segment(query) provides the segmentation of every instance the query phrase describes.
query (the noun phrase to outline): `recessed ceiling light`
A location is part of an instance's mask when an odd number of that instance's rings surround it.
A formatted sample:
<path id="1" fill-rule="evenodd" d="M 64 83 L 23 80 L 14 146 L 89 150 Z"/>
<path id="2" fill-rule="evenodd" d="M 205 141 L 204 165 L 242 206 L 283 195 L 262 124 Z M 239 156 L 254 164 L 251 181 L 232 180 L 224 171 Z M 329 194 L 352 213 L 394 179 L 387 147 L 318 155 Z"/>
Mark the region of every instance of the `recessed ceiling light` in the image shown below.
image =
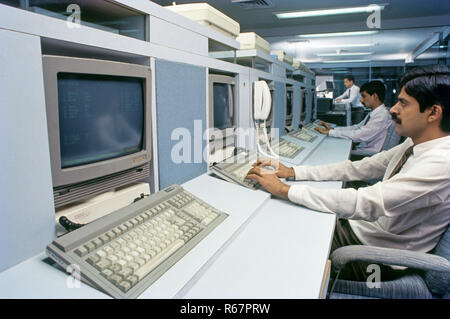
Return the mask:
<path id="1" fill-rule="evenodd" d="M 348 36 L 367 35 L 375 34 L 379 32 L 378 30 L 373 30 L 369 31 L 361 31 L 345 32 L 325 33 L 311 34 L 307 34 L 297 35 L 297 37 L 302 38 L 316 38 L 331 37 Z"/>
<path id="2" fill-rule="evenodd" d="M 388 4 L 381 4 L 377 5 L 374 5 L 344 8 L 329 9 L 315 10 L 303 11 L 281 12 L 274 12 L 274 13 L 278 19 L 288 19 L 295 18 L 314 17 L 320 16 L 339 15 L 345 14 L 366 13 L 371 13 L 371 12 L 384 10 Z"/>
<path id="3" fill-rule="evenodd" d="M 369 62 L 370 60 L 365 59 L 363 60 L 334 60 L 320 61 L 323 63 L 354 63 L 365 62 Z"/>
<path id="4" fill-rule="evenodd" d="M 316 55 L 320 57 L 329 57 L 346 56 L 357 56 L 370 55 L 374 53 L 375 52 L 346 52 L 342 53 L 317 53 Z"/>

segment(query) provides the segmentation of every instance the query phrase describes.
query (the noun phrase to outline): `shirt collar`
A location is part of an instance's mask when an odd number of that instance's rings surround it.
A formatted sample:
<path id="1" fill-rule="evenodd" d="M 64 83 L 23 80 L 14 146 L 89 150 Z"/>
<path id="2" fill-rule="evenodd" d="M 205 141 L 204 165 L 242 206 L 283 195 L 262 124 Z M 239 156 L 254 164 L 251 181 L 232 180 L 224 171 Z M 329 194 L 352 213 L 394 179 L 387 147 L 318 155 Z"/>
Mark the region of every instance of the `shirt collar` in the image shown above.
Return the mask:
<path id="1" fill-rule="evenodd" d="M 385 106 L 386 105 L 382 104 L 373 110 L 371 112 L 372 115 L 382 111 L 383 108 L 384 110 Z"/>
<path id="2" fill-rule="evenodd" d="M 413 149 L 413 155 L 416 156 L 420 155 L 429 150 L 441 144 L 449 143 L 450 141 L 450 136 L 447 136 L 435 139 L 415 145 Z M 412 139 L 411 141 L 411 146 L 412 144 Z"/>

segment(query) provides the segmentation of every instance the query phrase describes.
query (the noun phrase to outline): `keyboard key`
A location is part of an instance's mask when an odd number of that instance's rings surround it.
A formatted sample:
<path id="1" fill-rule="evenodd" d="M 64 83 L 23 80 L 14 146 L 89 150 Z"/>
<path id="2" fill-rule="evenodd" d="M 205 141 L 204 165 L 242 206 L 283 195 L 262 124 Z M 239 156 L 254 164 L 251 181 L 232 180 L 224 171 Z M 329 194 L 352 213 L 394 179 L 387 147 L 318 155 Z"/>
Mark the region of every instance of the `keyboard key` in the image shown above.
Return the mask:
<path id="1" fill-rule="evenodd" d="M 108 279 L 111 283 L 117 286 L 122 280 L 122 277 L 116 274 L 113 275 L 108 278 Z"/>
<path id="2" fill-rule="evenodd" d="M 129 268 L 131 267 L 126 267 L 121 270 L 122 271 L 117 272 L 117 274 L 123 277 L 124 278 L 125 278 L 133 274 L 133 269 Z"/>
<path id="3" fill-rule="evenodd" d="M 100 257 L 96 255 L 94 255 L 89 257 L 88 256 L 87 262 L 92 265 L 94 266 L 99 260 L 100 262 Z"/>
<path id="4" fill-rule="evenodd" d="M 102 271 L 104 270 L 111 265 L 111 261 L 107 259 L 102 259 L 93 266 L 97 269 L 97 270 Z"/>
<path id="5" fill-rule="evenodd" d="M 95 250 L 96 246 L 93 243 L 89 242 L 90 243 L 86 243 L 84 246 L 87 250 L 89 252 L 93 252 L 91 251 Z"/>
<path id="6" fill-rule="evenodd" d="M 87 248 L 83 246 L 75 250 L 75 252 L 78 256 L 83 257 L 89 252 Z"/>
<path id="7" fill-rule="evenodd" d="M 114 273 L 111 269 L 107 268 L 108 269 L 104 269 L 101 273 L 101 275 L 107 279 L 113 275 Z"/>
<path id="8" fill-rule="evenodd" d="M 118 284 L 118 288 L 124 292 L 127 292 L 131 287 L 132 286 L 131 283 L 125 280 L 126 281 L 122 281 Z"/>
<path id="9" fill-rule="evenodd" d="M 101 247 L 103 244 L 102 240 L 98 239 L 100 238 L 96 238 L 91 241 L 96 247 L 97 248 Z"/>

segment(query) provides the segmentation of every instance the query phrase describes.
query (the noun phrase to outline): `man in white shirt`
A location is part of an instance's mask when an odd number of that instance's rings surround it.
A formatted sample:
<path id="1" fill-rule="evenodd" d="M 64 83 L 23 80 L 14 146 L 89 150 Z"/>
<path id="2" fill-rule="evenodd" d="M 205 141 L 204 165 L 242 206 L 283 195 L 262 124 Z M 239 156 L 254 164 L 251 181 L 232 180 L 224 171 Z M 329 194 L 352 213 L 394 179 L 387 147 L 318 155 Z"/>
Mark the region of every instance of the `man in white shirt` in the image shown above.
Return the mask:
<path id="1" fill-rule="evenodd" d="M 400 81 L 401 90 L 397 104 L 390 109 L 396 128 L 396 132 L 400 135 L 408 137 L 405 142 L 391 149 L 355 162 L 348 161 L 322 166 L 300 166 L 289 168 L 273 160 L 257 161 L 246 177 L 256 180 L 267 190 L 274 195 L 285 198 L 314 210 L 335 213 L 339 218 L 333 240 L 332 251 L 341 246 L 359 244 L 424 252 L 428 252 L 434 249 L 450 222 L 450 67 L 438 65 L 413 70 L 404 75 Z M 354 189 L 325 190 L 303 185 L 290 186 L 281 182 L 279 177 L 293 177 L 297 180 L 362 180 L 382 178 L 381 182 L 371 186 Z M 352 280 L 365 280 L 367 276 L 367 264 L 354 262 L 343 277 Z M 385 280 L 387 271 L 393 269 L 383 265 L 381 279 Z M 278 169 L 275 173 L 262 167 L 277 165 Z"/>
<path id="2" fill-rule="evenodd" d="M 360 122 L 361 123 L 351 126 L 331 128 L 327 123 L 323 122 L 319 123 L 324 126 L 317 127 L 316 130 L 323 134 L 335 137 L 351 139 L 354 143 L 358 143 L 355 147 L 351 154 L 359 156 L 372 155 L 380 151 L 386 138 L 389 126 L 393 125 L 389 111 L 383 103 L 385 96 L 385 87 L 383 83 L 379 81 L 372 81 L 364 84 L 361 88 L 361 103 L 372 111 Z"/>
<path id="3" fill-rule="evenodd" d="M 342 103 L 349 103 L 352 107 L 356 107 L 360 106 L 359 102 L 360 94 L 360 88 L 354 84 L 354 79 L 353 75 L 346 75 L 344 78 L 344 84 L 347 89 L 342 95 L 338 96 L 335 100 L 335 102 Z"/>

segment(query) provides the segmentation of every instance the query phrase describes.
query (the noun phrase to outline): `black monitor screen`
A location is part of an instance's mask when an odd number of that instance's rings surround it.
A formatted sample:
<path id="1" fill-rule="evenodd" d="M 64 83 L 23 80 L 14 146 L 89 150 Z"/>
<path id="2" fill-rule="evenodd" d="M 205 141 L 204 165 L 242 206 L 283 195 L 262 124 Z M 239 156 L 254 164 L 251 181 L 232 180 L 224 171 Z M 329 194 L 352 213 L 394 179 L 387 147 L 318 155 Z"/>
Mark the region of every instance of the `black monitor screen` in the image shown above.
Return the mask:
<path id="1" fill-rule="evenodd" d="M 214 127 L 220 129 L 224 129 L 232 126 L 232 120 L 230 116 L 230 104 L 229 84 L 221 83 L 213 83 L 213 91 L 214 113 Z"/>
<path id="2" fill-rule="evenodd" d="M 326 113 L 330 111 L 331 111 L 332 107 L 333 100 L 328 98 L 317 98 L 318 109 L 317 110 L 318 113 Z"/>
<path id="3" fill-rule="evenodd" d="M 144 80 L 137 78 L 102 75 L 93 75 L 69 73 L 58 73 L 58 99 L 61 167 L 65 168 L 87 164 L 119 157 L 141 151 L 143 147 L 144 117 L 144 94 L 143 90 Z"/>
<path id="4" fill-rule="evenodd" d="M 286 115 L 288 116 L 292 114 L 292 92 L 287 92 L 286 107 Z"/>

